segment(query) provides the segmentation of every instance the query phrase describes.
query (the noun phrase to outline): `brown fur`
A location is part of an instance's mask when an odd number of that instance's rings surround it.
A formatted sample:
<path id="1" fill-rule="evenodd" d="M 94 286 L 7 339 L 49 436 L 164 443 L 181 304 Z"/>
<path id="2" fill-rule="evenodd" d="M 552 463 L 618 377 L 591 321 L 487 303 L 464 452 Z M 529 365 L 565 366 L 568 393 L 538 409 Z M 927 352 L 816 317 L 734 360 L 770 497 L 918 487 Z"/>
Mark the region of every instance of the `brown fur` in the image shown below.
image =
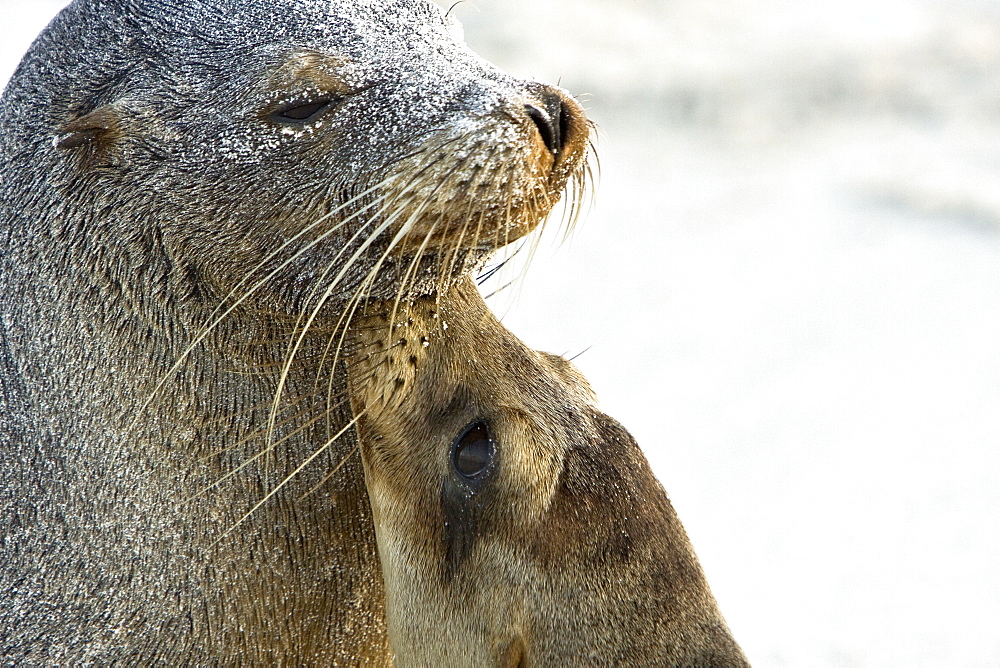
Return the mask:
<path id="1" fill-rule="evenodd" d="M 385 583 L 390 643 L 400 666 L 495 666 L 588 665 L 744 666 L 748 664 L 725 624 L 681 524 L 636 443 L 620 425 L 599 411 L 590 388 L 569 362 L 528 349 L 492 316 L 472 282 L 464 281 L 439 298 L 416 300 L 391 323 L 385 316 L 389 305 L 374 305 L 359 327 L 349 370 L 352 405 L 359 418 L 362 452 Z M 483 482 L 469 486 L 451 467 L 451 444 L 469 423 L 487 422 L 495 440 L 495 467 Z"/>

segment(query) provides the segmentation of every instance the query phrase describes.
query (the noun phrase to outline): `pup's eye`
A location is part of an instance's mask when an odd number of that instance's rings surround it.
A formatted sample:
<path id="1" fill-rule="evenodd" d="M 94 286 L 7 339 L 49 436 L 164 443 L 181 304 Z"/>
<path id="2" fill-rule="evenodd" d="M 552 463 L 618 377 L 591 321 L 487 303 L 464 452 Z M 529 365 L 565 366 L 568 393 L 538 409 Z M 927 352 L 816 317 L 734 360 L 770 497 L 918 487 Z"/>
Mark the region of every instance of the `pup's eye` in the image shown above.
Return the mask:
<path id="1" fill-rule="evenodd" d="M 479 479 L 488 469 L 494 456 L 495 448 L 491 432 L 486 422 L 478 421 L 465 428 L 455 441 L 452 447 L 452 464 L 455 470 L 462 476 L 471 480 Z"/>
<path id="2" fill-rule="evenodd" d="M 302 122 L 311 120 L 331 104 L 331 100 L 326 99 L 307 104 L 291 106 L 281 109 L 275 113 L 273 117 L 280 122 Z"/>

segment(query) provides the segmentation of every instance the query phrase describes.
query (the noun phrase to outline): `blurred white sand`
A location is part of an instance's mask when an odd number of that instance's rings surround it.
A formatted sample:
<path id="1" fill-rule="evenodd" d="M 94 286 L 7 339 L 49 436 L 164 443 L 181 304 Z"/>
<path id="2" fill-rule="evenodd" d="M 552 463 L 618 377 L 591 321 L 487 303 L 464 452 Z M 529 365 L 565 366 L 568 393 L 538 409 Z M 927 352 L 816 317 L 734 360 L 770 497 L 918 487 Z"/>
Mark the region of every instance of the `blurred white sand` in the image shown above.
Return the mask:
<path id="1" fill-rule="evenodd" d="M 602 131 L 599 144 L 602 172 L 596 207 L 567 245 L 544 242 L 521 285 L 493 300 L 508 326 L 535 347 L 573 356 L 602 397 L 603 407 L 635 434 L 679 510 L 733 630 L 756 666 L 1000 666 L 1000 239 L 1000 4 L 986 0 L 852 0 L 820 4 L 775 0 L 478 0 L 454 8 L 474 49 L 516 74 L 558 82 L 582 97 Z M 0 0 L 0 81 L 6 80 L 29 41 L 63 2 Z"/>

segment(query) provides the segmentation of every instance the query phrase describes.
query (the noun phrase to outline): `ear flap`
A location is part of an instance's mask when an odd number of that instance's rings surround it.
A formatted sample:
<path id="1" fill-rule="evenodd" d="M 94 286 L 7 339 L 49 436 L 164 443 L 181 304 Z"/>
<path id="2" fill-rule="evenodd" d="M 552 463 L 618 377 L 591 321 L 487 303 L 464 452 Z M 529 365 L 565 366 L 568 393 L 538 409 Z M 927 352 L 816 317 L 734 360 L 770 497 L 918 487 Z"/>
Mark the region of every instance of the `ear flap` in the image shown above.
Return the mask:
<path id="1" fill-rule="evenodd" d="M 560 356 L 542 351 L 536 351 L 544 363 L 553 370 L 563 383 L 581 400 L 597 407 L 598 401 L 597 395 L 586 378 L 571 361 Z"/>
<path id="2" fill-rule="evenodd" d="M 115 139 L 120 133 L 121 110 L 116 104 L 109 104 L 101 107 L 73 121 L 62 127 L 54 142 L 56 147 L 62 149 L 69 149 L 94 143 L 102 143 Z"/>

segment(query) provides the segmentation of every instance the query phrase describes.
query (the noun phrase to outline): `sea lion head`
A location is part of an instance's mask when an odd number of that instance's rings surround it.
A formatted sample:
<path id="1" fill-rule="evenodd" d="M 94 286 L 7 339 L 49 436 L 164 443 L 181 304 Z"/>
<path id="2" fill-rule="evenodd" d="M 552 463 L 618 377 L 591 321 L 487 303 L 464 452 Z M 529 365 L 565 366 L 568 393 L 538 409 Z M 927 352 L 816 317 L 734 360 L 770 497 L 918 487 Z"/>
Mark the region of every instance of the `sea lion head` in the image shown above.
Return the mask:
<path id="1" fill-rule="evenodd" d="M 169 271 L 173 298 L 222 296 L 254 288 L 272 308 L 286 301 L 298 304 L 318 291 L 332 300 L 358 291 L 395 293 L 402 283 L 418 283 L 432 265 L 445 274 L 458 274 L 481 261 L 490 251 L 531 231 L 548 214 L 570 180 L 581 175 L 590 129 L 579 105 L 559 88 L 510 77 L 467 49 L 456 21 L 428 0 L 76 0 L 38 38 L 14 76 L 0 111 L 6 134 L 4 153 L 25 166 L 24 180 L 44 183 L 44 190 L 27 194 L 7 185 L 9 207 L 44 233 L 72 243 L 85 236 L 88 251 L 128 247 L 119 259 L 131 265 L 133 279 Z"/>
<path id="2" fill-rule="evenodd" d="M 389 322 L 385 304 L 360 324 L 348 368 L 352 403 L 360 421 L 359 434 L 386 588 L 389 637 L 399 665 L 501 666 L 600 665 L 744 666 L 747 662 L 726 627 L 686 535 L 663 490 L 628 432 L 598 409 L 594 395 L 580 373 L 564 359 L 528 349 L 495 320 L 469 281 L 437 299 L 420 299 Z"/>

